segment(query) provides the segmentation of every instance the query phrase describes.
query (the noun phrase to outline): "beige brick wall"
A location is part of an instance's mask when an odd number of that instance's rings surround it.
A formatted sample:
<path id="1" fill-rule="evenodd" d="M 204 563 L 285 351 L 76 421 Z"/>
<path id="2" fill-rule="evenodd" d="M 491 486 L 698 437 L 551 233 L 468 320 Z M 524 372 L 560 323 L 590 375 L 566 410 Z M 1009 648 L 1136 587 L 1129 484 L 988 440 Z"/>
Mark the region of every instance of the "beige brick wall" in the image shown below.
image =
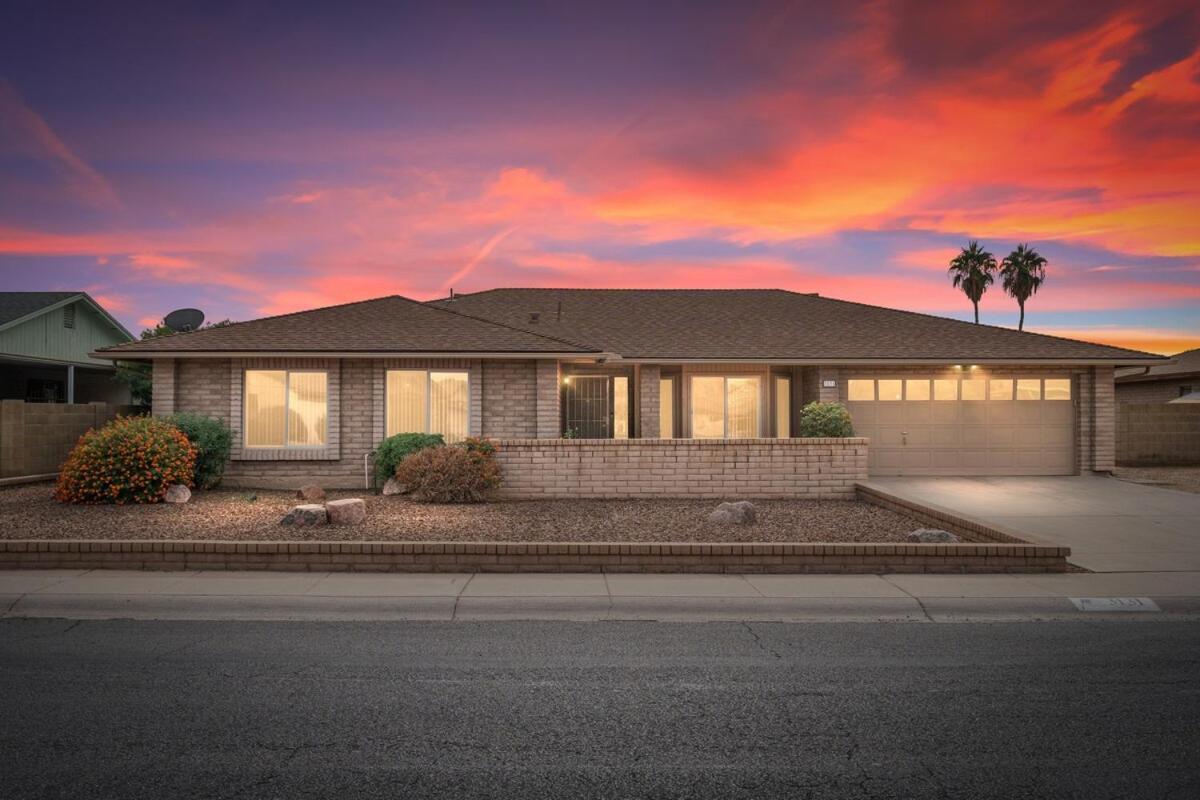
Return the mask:
<path id="1" fill-rule="evenodd" d="M 503 471 L 504 486 L 499 494 L 508 498 L 592 497 L 596 498 L 695 497 L 730 499 L 784 497 L 853 499 L 857 482 L 867 478 L 867 450 L 864 438 L 788 440 L 750 439 L 730 440 L 501 440 L 497 455 Z"/>
<path id="2" fill-rule="evenodd" d="M 1115 384 L 1115 396 L 1118 404 L 1127 403 L 1136 403 L 1140 404 L 1157 403 L 1164 404 L 1176 399 L 1181 395 L 1181 390 L 1186 388 L 1192 391 L 1200 391 L 1200 376 L 1186 379 L 1124 383 Z"/>
<path id="3" fill-rule="evenodd" d="M 152 415 L 157 416 L 166 416 L 175 412 L 176 385 L 176 359 L 154 359 L 152 363 Z"/>
<path id="4" fill-rule="evenodd" d="M 1098 367 L 1092 367 L 1093 383 L 1092 410 L 1094 417 L 1091 439 L 1093 451 L 1093 460 L 1090 469 L 1099 472 L 1111 472 L 1115 465 L 1115 449 L 1116 409 L 1114 389 L 1114 369 L 1110 367 Z"/>
<path id="5" fill-rule="evenodd" d="M 522 361 L 487 361 L 482 364 L 483 386 L 483 436 L 495 438 L 538 438 L 537 399 L 537 376 L 536 361 L 526 360 Z"/>
<path id="6" fill-rule="evenodd" d="M 643 365 L 639 368 L 637 396 L 638 422 L 634 435 L 638 438 L 658 438 L 661 432 L 660 407 L 660 390 L 661 368 L 657 365 Z"/>
<path id="7" fill-rule="evenodd" d="M 133 413 L 133 407 L 108 405 L 104 403 L 70 404 L 26 403 L 21 400 L 2 400 L 0 404 L 0 478 L 7 478 L 56 473 L 80 437 L 90 429 L 100 427 L 120 413 Z"/>
<path id="8" fill-rule="evenodd" d="M 536 364 L 536 439 L 557 439 L 561 434 L 561 410 L 560 369 L 557 361 L 539 360 Z"/>
<path id="9" fill-rule="evenodd" d="M 1164 404 L 1160 403 L 1134 404 L 1123 403 L 1117 406 L 1116 447 L 1116 463 L 1123 466 L 1200 465 L 1200 404 Z"/>

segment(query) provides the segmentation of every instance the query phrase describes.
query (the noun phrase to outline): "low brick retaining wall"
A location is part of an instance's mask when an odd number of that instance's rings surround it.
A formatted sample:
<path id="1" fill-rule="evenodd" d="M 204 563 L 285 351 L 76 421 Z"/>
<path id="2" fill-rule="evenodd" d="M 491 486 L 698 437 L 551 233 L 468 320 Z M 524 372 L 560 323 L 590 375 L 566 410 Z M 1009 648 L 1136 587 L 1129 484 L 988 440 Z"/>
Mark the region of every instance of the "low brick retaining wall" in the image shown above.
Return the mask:
<path id="1" fill-rule="evenodd" d="M 499 494 L 508 499 L 585 498 L 778 498 L 853 499 L 856 482 L 867 479 L 867 438 L 814 438 L 810 439 L 741 439 L 719 440 L 687 439 L 577 440 L 563 439 L 520 439 L 499 441 L 497 456 L 503 471 L 504 485 Z"/>
<path id="2" fill-rule="evenodd" d="M 252 570 L 385 572 L 656 572 L 756 573 L 946 573 L 1065 572 L 1069 548 L 1016 544 L 798 544 L 454 543 L 117 541 L 15 541 L 0 541 L 0 569 L 55 569 Z"/>
<path id="3" fill-rule="evenodd" d="M 1200 404 L 1140 404 L 1121 403 L 1117 408 L 1116 443 L 1116 464 L 1123 466 L 1177 466 L 1200 465 Z"/>
<path id="4" fill-rule="evenodd" d="M 897 496 L 872 486 L 859 484 L 857 488 L 857 497 L 862 501 L 915 518 L 929 527 L 948 531 L 957 535 L 976 541 L 1017 544 L 1025 544 L 1024 540 L 1001 529 L 968 519 L 944 509 L 920 503 L 907 498 Z"/>

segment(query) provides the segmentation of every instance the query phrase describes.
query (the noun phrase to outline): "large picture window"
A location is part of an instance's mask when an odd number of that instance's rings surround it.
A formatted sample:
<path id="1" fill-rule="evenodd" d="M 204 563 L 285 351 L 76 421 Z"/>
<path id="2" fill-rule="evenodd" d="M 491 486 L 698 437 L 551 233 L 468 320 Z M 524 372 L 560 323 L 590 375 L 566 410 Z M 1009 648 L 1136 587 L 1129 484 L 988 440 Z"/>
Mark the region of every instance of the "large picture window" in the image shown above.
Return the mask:
<path id="1" fill-rule="evenodd" d="M 386 374 L 386 435 L 391 436 L 400 433 L 441 433 L 447 442 L 456 442 L 468 437 L 469 404 L 468 373 L 459 371 L 389 370 Z"/>
<path id="2" fill-rule="evenodd" d="M 328 376 L 324 371 L 247 370 L 245 374 L 244 393 L 244 445 L 249 448 L 274 447 L 320 447 L 326 445 L 328 429 Z"/>
<path id="3" fill-rule="evenodd" d="M 754 377 L 694 376 L 691 382 L 691 400 L 692 434 L 693 438 L 755 438 L 760 436 L 760 378 Z"/>

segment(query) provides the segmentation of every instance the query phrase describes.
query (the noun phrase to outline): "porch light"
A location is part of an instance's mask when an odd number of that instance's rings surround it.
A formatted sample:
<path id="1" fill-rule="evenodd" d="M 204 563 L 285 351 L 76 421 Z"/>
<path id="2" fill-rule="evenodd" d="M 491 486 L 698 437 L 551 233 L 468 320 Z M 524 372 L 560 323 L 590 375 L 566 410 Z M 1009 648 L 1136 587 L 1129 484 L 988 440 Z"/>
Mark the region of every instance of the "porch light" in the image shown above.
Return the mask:
<path id="1" fill-rule="evenodd" d="M 563 378 L 563 384 L 566 385 L 570 385 L 571 381 L 571 376 L 567 376 Z"/>

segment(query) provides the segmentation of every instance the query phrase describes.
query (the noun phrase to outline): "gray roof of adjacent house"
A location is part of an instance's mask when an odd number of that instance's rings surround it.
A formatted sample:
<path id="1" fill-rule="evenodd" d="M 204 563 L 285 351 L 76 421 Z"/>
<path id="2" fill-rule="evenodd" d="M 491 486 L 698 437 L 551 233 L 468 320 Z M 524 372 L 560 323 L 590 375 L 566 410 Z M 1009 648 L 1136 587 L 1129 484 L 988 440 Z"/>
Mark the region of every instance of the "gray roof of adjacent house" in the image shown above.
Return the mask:
<path id="1" fill-rule="evenodd" d="M 169 353 L 191 354 L 214 353 L 495 353 L 500 354 L 595 353 L 597 349 L 558 338 L 529 332 L 394 295 L 376 299 L 316 309 L 155 338 L 102 349 L 96 355 L 103 357 L 153 356 Z"/>
<path id="2" fill-rule="evenodd" d="M 1118 383 L 1146 382 L 1162 380 L 1174 380 L 1200 374 L 1200 347 L 1169 356 L 1174 362 L 1145 368 L 1141 367 L 1118 371 L 1116 377 Z"/>
<path id="3" fill-rule="evenodd" d="M 78 291 L 34 292 L 13 291 L 0 293 L 0 330 L 15 326 L 58 307 L 77 301 L 83 301 L 97 312 L 126 338 L 133 339 L 132 334 L 87 293 Z"/>
<path id="4" fill-rule="evenodd" d="M 839 300 L 781 290 L 519 289 L 492 289 L 437 301 L 433 304 L 520 328 L 589 344 L 628 359 L 682 360 L 855 360 L 1048 361 L 1090 361 L 1124 363 L 1162 360 L 1150 353 Z"/>

